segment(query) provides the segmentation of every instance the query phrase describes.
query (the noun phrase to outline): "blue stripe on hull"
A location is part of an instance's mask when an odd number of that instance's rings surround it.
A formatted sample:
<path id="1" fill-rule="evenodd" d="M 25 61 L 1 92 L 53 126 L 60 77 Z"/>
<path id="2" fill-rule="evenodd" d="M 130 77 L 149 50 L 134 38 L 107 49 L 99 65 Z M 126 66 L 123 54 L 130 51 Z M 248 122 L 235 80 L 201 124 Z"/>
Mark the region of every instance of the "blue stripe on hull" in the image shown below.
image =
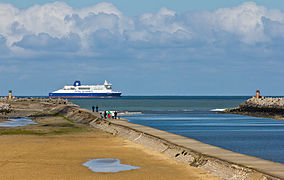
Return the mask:
<path id="1" fill-rule="evenodd" d="M 55 98 L 57 97 L 74 98 L 87 98 L 104 97 L 120 97 L 121 95 L 121 93 L 49 93 L 49 97 Z"/>

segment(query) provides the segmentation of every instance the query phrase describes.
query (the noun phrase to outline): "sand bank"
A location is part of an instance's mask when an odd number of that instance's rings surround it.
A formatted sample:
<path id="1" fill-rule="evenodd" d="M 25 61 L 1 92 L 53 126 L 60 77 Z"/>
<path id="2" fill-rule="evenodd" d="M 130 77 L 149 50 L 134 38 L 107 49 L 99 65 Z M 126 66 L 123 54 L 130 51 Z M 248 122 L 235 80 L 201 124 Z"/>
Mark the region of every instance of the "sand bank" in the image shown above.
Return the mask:
<path id="1" fill-rule="evenodd" d="M 185 164 L 177 162 L 161 153 L 147 149 L 143 146 L 113 135 L 100 131 L 91 131 L 89 132 L 84 132 L 56 135 L 47 135 L 43 136 L 29 135 L 4 135 L 0 136 L 0 167 L 1 179 L 103 179 L 170 179 L 219 179 L 197 168 L 191 167 Z M 94 173 L 82 164 L 89 160 L 96 158 L 113 158 L 120 159 L 122 163 L 141 167 L 141 169 L 134 170 L 115 173 Z"/>
<path id="2" fill-rule="evenodd" d="M 31 116 L 38 123 L 24 127 L 6 128 L 0 128 L 0 171 L 1 179 L 100 179 L 104 180 L 115 179 L 142 179 L 206 179 L 220 179 L 198 168 L 189 166 L 183 163 L 175 161 L 164 154 L 157 151 L 151 150 L 142 145 L 130 141 L 121 137 L 107 133 L 95 128 L 89 127 L 88 122 L 94 120 L 97 115 L 87 110 L 81 109 L 74 105 L 68 106 L 57 104 L 36 105 L 35 103 L 22 105 L 15 103 L 11 105 L 18 108 L 13 110 L 13 116 L 20 114 L 25 114 Z M 141 167 L 138 169 L 113 173 L 94 173 L 86 167 L 82 165 L 90 159 L 96 159 L 98 158 L 110 158 L 119 159 L 121 163 Z M 61 113 L 66 112 L 65 117 L 58 114 L 58 109 Z M 25 108 L 33 107 L 33 111 L 26 111 Z M 53 113 L 47 110 L 53 108 Z M 80 121 L 86 124 L 75 123 Z M 69 117 L 71 114 L 73 121 Z"/>

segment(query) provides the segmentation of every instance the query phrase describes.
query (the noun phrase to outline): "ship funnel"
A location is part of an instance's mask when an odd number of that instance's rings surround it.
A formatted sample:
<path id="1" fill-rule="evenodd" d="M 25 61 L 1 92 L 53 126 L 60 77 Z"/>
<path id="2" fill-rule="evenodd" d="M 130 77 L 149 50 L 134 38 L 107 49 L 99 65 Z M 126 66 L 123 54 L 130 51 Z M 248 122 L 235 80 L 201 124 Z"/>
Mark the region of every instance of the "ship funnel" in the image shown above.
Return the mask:
<path id="1" fill-rule="evenodd" d="M 79 81 L 75 81 L 73 85 L 73 86 L 77 87 L 75 86 L 81 86 L 81 82 Z"/>

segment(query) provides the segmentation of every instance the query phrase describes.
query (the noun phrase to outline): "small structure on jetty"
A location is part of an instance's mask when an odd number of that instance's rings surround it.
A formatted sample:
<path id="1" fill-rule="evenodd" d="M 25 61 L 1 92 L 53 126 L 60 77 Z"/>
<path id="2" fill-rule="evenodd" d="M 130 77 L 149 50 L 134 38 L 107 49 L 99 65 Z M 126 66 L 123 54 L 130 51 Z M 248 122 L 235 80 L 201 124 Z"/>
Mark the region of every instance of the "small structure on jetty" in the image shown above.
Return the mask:
<path id="1" fill-rule="evenodd" d="M 8 91 L 9 97 L 8 95 L 9 99 L 12 99 L 12 90 L 10 90 Z"/>
<path id="2" fill-rule="evenodd" d="M 284 97 L 265 97 L 259 96 L 259 94 L 256 95 L 258 96 L 254 96 L 254 97 L 247 100 L 235 108 L 229 109 L 224 110 L 222 113 L 231 113 L 245 115 L 255 116 L 259 117 L 259 116 L 268 118 L 272 118 L 280 120 L 284 120 Z"/>
<path id="3" fill-rule="evenodd" d="M 260 90 L 256 90 L 256 96 L 252 98 L 260 99 L 258 98 L 261 98 L 260 94 Z"/>

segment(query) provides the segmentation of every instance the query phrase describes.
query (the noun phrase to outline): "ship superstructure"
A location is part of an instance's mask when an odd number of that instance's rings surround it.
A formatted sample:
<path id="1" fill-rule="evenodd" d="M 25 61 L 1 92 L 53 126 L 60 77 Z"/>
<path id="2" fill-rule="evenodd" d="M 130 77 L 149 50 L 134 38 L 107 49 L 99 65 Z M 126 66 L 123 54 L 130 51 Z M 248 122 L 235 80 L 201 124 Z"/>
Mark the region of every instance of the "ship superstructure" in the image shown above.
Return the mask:
<path id="1" fill-rule="evenodd" d="M 119 97 L 121 96 L 121 92 L 116 91 L 112 91 L 112 84 L 108 83 L 105 79 L 105 81 L 103 85 L 81 85 L 81 82 L 79 81 L 75 81 L 73 85 L 74 86 L 64 86 L 64 88 L 58 90 L 51 93 L 49 93 L 49 97 L 56 98 L 56 97 L 71 98 L 86 98 L 105 97 Z"/>

